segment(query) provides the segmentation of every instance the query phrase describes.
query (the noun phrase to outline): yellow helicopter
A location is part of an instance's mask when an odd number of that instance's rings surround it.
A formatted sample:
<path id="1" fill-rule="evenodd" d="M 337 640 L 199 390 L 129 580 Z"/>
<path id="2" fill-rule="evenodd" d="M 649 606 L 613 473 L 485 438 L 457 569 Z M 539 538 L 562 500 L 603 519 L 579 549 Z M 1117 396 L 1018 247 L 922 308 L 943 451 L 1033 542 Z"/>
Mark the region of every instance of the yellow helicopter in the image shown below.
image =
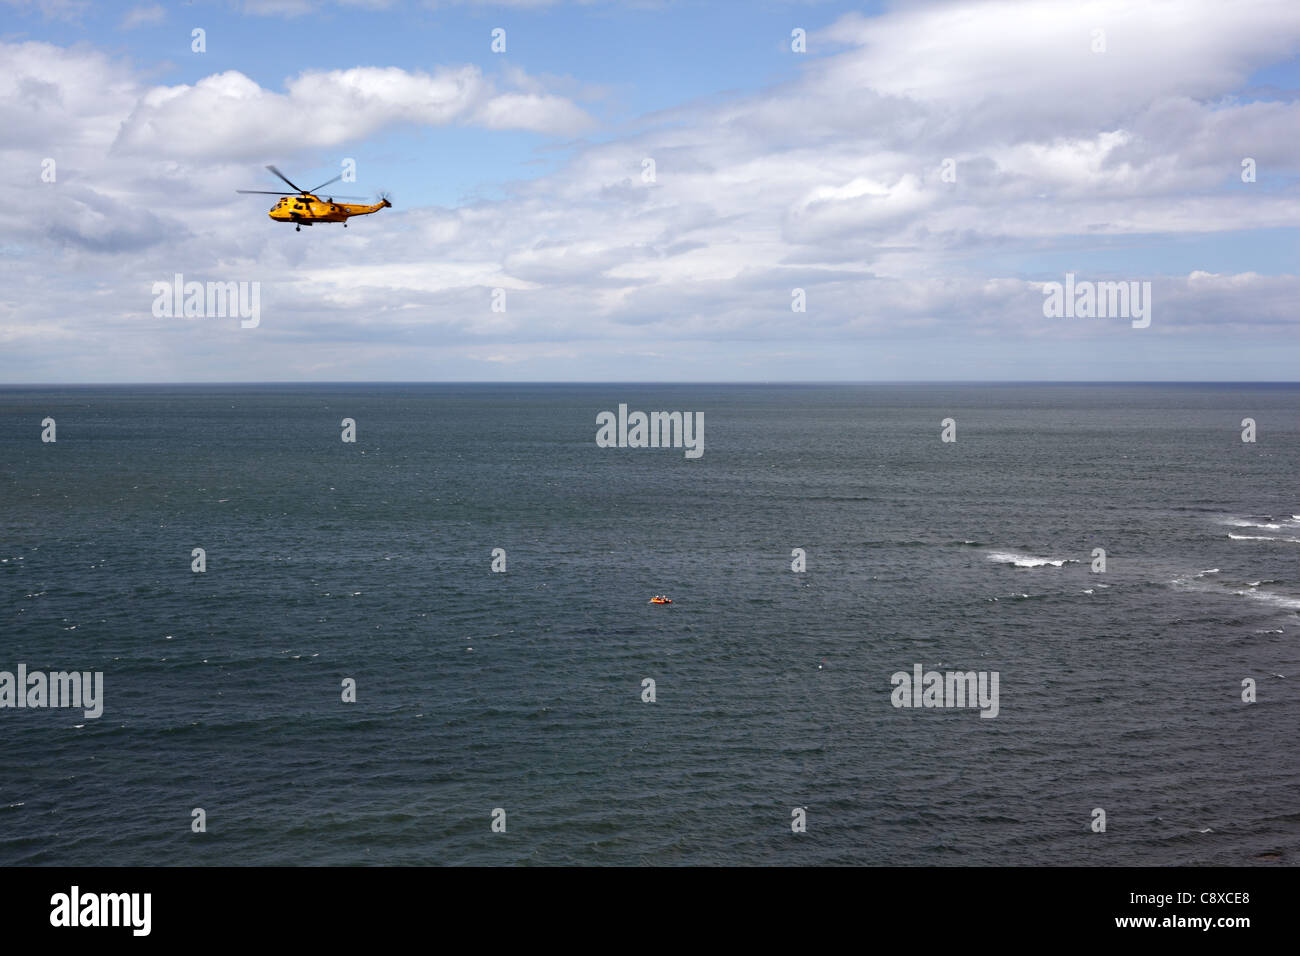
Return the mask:
<path id="1" fill-rule="evenodd" d="M 316 195 L 318 190 L 342 178 L 342 174 L 310 190 L 304 190 L 294 184 L 273 165 L 267 165 L 269 170 L 297 191 L 297 195 L 285 196 L 283 192 L 255 190 L 236 190 L 237 193 L 278 195 L 282 197 L 268 213 L 269 217 L 275 221 L 297 223 L 296 231 L 301 231 L 301 225 L 311 226 L 315 223 L 342 222 L 345 228 L 349 217 L 371 214 L 391 205 L 387 195 L 380 192 L 380 202 L 372 205 L 361 205 L 335 202 L 333 196 L 323 199 Z M 338 197 L 346 199 L 355 199 L 361 197 Z"/>

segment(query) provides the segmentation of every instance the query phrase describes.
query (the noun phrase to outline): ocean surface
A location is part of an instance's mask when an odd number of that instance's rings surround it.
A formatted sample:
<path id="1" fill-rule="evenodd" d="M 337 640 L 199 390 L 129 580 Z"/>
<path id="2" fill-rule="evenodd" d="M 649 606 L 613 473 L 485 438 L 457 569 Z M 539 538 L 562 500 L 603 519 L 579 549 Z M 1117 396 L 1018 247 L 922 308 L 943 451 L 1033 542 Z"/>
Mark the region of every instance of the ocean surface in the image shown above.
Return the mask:
<path id="1" fill-rule="evenodd" d="M 293 864 L 1296 865 L 1300 847 L 1300 386 L 1164 385 L 662 386 L 624 385 L 379 385 L 0 388 L 0 671 L 103 671 L 104 712 L 97 720 L 71 708 L 0 708 L 0 864 L 118 865 Z M 705 451 L 596 447 L 596 415 L 619 407 L 705 413 Z M 895 708 L 890 675 L 916 666 L 1000 674 L 997 718 L 973 708 Z M 356 443 L 341 442 L 342 418 L 356 420 Z M 1240 440 L 1244 417 L 1257 421 L 1257 442 Z M 791 832 L 794 809 L 806 807 L 807 832 Z M 57 442 L 40 441 L 45 417 L 56 419 Z M 955 418 L 957 442 L 940 441 L 945 417 Z M 191 571 L 193 548 L 206 549 L 206 572 Z M 806 550 L 806 572 L 791 571 L 793 548 Z M 195 807 L 206 811 L 206 833 L 191 832 Z M 494 548 L 506 550 L 506 572 L 491 571 Z M 1243 703 L 1243 679 L 1255 680 L 1257 703 Z M 1092 572 L 1093 549 L 1106 550 L 1106 572 Z M 1106 832 L 1092 832 L 1094 807 L 1106 811 Z M 506 832 L 492 831 L 494 808 L 505 810 Z M 656 701 L 642 701 L 643 679 L 654 679 Z"/>

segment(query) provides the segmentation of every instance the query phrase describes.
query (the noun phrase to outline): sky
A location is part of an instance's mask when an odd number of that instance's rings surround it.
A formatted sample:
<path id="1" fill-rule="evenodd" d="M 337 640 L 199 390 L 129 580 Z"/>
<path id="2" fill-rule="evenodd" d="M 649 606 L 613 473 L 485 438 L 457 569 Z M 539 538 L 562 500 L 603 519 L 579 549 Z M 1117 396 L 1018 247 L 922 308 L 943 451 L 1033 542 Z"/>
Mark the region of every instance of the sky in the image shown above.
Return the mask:
<path id="1" fill-rule="evenodd" d="M 1290 0 L 797 2 L 502 2 L 231 0 L 159 3 L 0 0 L 0 359 L 0 383 L 344 381 L 1300 381 L 1300 299 L 1300 3 Z M 295 230 L 266 216 L 276 197 L 234 191 L 282 188 L 267 163 L 307 188 L 341 173 L 352 162 L 356 180 L 329 188 L 371 200 L 382 190 L 394 205 L 371 216 Z M 258 294 L 258 317 L 155 315 L 159 289 L 180 274 L 187 283 L 244 283 Z M 1050 289 L 1068 277 L 1072 288 L 1123 282 L 1149 314 L 1047 314 Z"/>

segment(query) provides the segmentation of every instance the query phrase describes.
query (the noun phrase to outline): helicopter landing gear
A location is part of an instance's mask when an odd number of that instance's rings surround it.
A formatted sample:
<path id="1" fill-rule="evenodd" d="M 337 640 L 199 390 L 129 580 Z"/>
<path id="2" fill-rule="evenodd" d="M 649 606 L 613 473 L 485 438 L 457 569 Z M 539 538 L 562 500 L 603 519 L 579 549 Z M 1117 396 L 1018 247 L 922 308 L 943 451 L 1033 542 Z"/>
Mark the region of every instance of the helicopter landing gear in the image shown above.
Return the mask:
<path id="1" fill-rule="evenodd" d="M 345 228 L 347 228 L 347 224 L 345 221 L 343 224 L 344 229 Z"/>
<path id="2" fill-rule="evenodd" d="M 301 231 L 301 227 L 302 226 L 298 225 L 295 230 L 296 232 L 300 232 Z"/>

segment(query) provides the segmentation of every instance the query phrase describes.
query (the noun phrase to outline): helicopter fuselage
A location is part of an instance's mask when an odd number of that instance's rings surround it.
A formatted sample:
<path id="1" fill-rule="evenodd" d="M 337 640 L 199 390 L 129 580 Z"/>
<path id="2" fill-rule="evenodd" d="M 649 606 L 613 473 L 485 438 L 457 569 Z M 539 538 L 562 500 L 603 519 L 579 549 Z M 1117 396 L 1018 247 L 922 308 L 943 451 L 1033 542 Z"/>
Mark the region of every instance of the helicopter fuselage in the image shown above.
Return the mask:
<path id="1" fill-rule="evenodd" d="M 323 200 L 311 193 L 297 196 L 287 196 L 280 199 L 267 214 L 275 221 L 309 226 L 315 223 L 341 222 L 345 223 L 350 217 L 371 214 L 391 205 L 387 198 L 374 205 L 339 203 Z"/>

